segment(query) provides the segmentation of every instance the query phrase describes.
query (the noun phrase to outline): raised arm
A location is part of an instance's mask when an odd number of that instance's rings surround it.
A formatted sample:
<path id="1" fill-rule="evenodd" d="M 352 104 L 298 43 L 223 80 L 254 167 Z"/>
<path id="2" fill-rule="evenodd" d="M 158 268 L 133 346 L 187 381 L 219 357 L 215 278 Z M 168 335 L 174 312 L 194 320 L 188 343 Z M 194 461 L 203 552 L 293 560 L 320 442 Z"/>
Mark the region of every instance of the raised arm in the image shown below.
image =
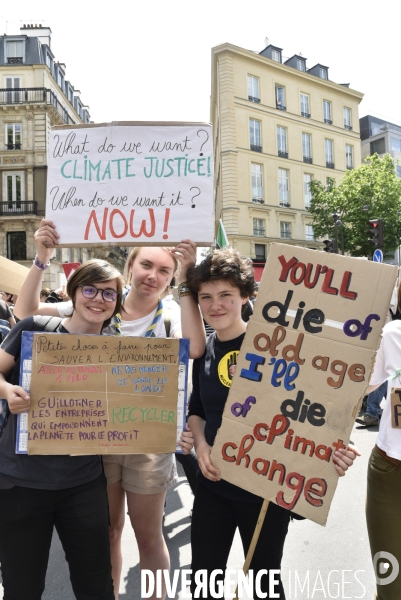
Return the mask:
<path id="1" fill-rule="evenodd" d="M 34 315 L 38 315 L 59 316 L 58 310 L 54 304 L 44 303 L 40 302 L 40 293 L 45 270 L 33 265 L 30 270 L 19 292 L 17 301 L 14 310 L 15 315 L 20 319 Z M 35 233 L 34 239 L 37 253 L 36 257 L 40 264 L 46 265 L 49 263 L 53 250 L 54 245 L 57 244 L 58 237 L 54 224 L 50 221 L 43 219 L 41 222 L 40 227 Z"/>
<path id="2" fill-rule="evenodd" d="M 179 294 L 179 298 L 181 310 L 181 328 L 182 337 L 190 339 L 190 358 L 197 358 L 203 355 L 205 348 L 206 340 L 206 336 L 202 318 L 198 305 L 189 293 L 187 295 Z M 196 263 L 196 244 L 189 240 L 184 240 L 171 250 L 180 262 L 180 271 L 176 280 L 178 284 L 185 284 L 187 269 Z"/>

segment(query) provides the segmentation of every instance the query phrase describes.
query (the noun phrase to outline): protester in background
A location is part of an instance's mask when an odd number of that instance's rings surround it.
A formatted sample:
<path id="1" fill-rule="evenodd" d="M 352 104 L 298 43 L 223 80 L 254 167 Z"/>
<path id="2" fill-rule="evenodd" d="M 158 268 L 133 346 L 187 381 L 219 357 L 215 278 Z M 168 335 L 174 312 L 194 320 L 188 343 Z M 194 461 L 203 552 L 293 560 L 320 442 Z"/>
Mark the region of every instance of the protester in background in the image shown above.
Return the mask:
<path id="1" fill-rule="evenodd" d="M 15 323 L 15 320 L 13 315 L 8 304 L 4 301 L 0 299 L 0 320 L 5 322 L 10 328 L 14 327 Z"/>
<path id="2" fill-rule="evenodd" d="M 235 363 L 232 359 L 239 351 L 244 338 L 247 325 L 242 318 L 242 312 L 255 288 L 252 264 L 250 260 L 243 258 L 233 249 L 225 248 L 210 255 L 199 265 L 187 270 L 187 288 L 198 302 L 204 319 L 215 330 L 208 338 L 204 355 L 193 363 L 193 388 L 190 401 L 188 422 L 194 437 L 200 470 L 193 509 L 191 532 L 192 562 L 192 575 L 191 590 L 193 595 L 196 587 L 194 580 L 195 573 L 200 570 L 208 573 L 208 582 L 212 572 L 219 569 L 222 574 L 215 579 L 223 580 L 234 535 L 238 526 L 245 555 L 248 550 L 264 499 L 219 478 L 221 473 L 212 465 L 210 455 L 216 434 L 220 426 Z M 262 569 L 280 569 L 284 543 L 292 513 L 271 502 L 270 503 L 250 567 L 255 575 Z M 343 476 L 359 451 L 349 446 L 347 450 L 333 453 L 333 461 L 337 472 Z M 262 575 L 261 590 L 269 595 L 268 575 Z M 280 580 L 280 599 L 286 597 Z M 208 599 L 213 597 L 209 590 Z M 223 378 L 218 373 L 225 373 Z"/>
<path id="3" fill-rule="evenodd" d="M 45 302 L 48 297 L 49 296 L 51 292 L 50 288 L 43 288 L 40 292 L 40 302 Z"/>
<path id="4" fill-rule="evenodd" d="M 370 394 L 387 384 L 387 397 L 382 414 L 378 436 L 370 457 L 368 468 L 366 513 L 369 540 L 377 583 L 377 600 L 399 600 L 401 596 L 401 575 L 395 573 L 395 569 L 401 565 L 401 513 L 400 509 L 401 495 L 401 423 L 392 425 L 391 392 L 393 388 L 401 388 L 401 320 L 395 320 L 385 325 L 373 372 L 368 390 Z M 381 571 L 384 562 L 391 564 L 392 570 Z M 398 302 L 401 307 L 401 285 L 398 289 Z"/>
<path id="5" fill-rule="evenodd" d="M 14 306 L 17 300 L 18 296 L 12 294 L 8 292 L 3 292 L 3 300 L 8 306 L 12 314 L 12 317 L 14 314 Z"/>
<path id="6" fill-rule="evenodd" d="M 108 480 L 108 492 L 110 511 L 110 538 L 115 596 L 117 600 L 122 566 L 121 539 L 125 518 L 125 501 L 138 544 L 141 568 L 150 570 L 169 569 L 169 555 L 162 531 L 163 511 L 167 489 L 171 488 L 177 481 L 174 453 L 153 455 L 147 454 L 107 455 L 103 458 L 105 473 Z M 123 309 L 103 333 L 152 337 L 185 337 L 190 339 L 190 356 L 194 358 L 202 354 L 205 346 L 205 336 L 198 306 L 189 294 L 182 296 L 180 300 L 185 312 L 165 310 L 160 297 L 169 285 L 180 263 L 178 282 L 185 278 L 187 267 L 195 263 L 197 246 L 189 240 L 185 240 L 175 248 L 145 247 L 133 249 L 128 257 L 126 267 L 126 278 L 131 287 L 125 297 Z M 42 279 L 31 269 L 22 287 L 16 311 L 19 317 L 35 314 L 50 315 L 68 314 L 71 309 L 70 302 L 54 304 L 39 303 L 39 293 Z M 35 242 L 41 262 L 49 263 L 52 250 L 48 245 L 53 246 L 57 243 L 58 235 L 52 222 L 43 220 L 40 228 L 35 234 Z"/>
<path id="7" fill-rule="evenodd" d="M 48 331 L 42 317 L 30 317 L 17 324 L 3 343 L 0 352 L 0 397 L 6 399 L 11 413 L 0 440 L 0 560 L 5 599 L 40 599 L 43 593 L 53 530 L 56 528 L 69 565 L 72 586 L 76 600 L 113 600 L 114 596 L 111 569 L 108 524 L 108 505 L 105 480 L 99 456 L 33 456 L 15 453 L 17 415 L 27 410 L 30 404 L 30 397 L 19 385 L 19 363 L 22 331 Z M 68 292 L 73 301 L 73 314 L 65 319 L 55 319 L 56 323 L 51 330 L 64 333 L 100 334 L 102 329 L 121 308 L 123 279 L 117 270 L 105 261 L 92 260 L 77 269 L 68 282 Z M 48 253 L 40 249 L 30 273 L 32 280 L 39 279 L 38 294 L 44 270 L 48 263 Z"/>

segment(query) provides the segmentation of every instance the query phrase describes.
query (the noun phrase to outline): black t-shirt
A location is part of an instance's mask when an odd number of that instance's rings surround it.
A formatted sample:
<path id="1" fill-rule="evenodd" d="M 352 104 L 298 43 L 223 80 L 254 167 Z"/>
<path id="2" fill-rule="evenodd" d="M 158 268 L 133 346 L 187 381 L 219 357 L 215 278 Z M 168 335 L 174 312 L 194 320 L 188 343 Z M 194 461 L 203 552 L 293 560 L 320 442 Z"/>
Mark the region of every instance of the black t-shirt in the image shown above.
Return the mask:
<path id="1" fill-rule="evenodd" d="M 16 485 L 23 487 L 53 490 L 64 489 L 87 483 L 97 478 L 102 472 L 99 456 L 37 455 L 15 454 L 16 438 L 17 415 L 10 414 L 7 424 L 0 439 L 0 489 L 10 488 Z M 13 356 L 18 366 L 21 344 L 22 331 L 41 331 L 45 329 L 37 324 L 43 317 L 29 317 L 19 322 L 11 331 L 1 346 L 4 351 Z M 19 384 L 19 369 L 14 369 L 11 382 L 15 385 Z M 56 330 L 59 333 L 69 333 L 62 325 L 61 321 Z"/>
<path id="2" fill-rule="evenodd" d="M 9 307 L 5 301 L 1 300 L 0 301 L 0 319 L 8 321 L 12 316 L 12 314 Z"/>
<path id="3" fill-rule="evenodd" d="M 233 373 L 237 363 L 237 357 L 245 334 L 229 341 L 219 341 L 215 332 L 208 337 L 204 355 L 193 362 L 193 386 L 189 406 L 189 416 L 194 415 L 198 416 L 205 420 L 205 438 L 208 445 L 213 446 L 216 434 L 222 423 L 222 416 L 232 380 Z M 203 484 L 215 492 L 231 499 L 246 502 L 261 502 L 261 498 L 224 480 L 217 482 L 209 481 L 199 470 L 198 478 Z"/>

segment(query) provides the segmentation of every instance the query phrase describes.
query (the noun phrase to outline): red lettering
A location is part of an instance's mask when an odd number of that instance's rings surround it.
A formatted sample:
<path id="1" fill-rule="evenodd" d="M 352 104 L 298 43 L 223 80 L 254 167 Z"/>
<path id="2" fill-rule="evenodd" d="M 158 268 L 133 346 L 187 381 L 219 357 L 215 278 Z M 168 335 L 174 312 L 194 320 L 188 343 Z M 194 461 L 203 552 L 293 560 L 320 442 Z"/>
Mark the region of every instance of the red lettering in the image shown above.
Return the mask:
<path id="1" fill-rule="evenodd" d="M 321 271 L 321 266 L 320 264 L 316 265 L 316 270 L 314 279 L 311 282 L 310 277 L 313 269 L 313 265 L 312 263 L 308 263 L 306 270 L 305 278 L 304 283 L 306 288 L 310 289 L 314 288 L 320 275 Z"/>
<path id="2" fill-rule="evenodd" d="M 260 429 L 264 429 L 265 431 L 269 431 L 269 426 L 265 423 L 259 423 L 254 426 L 253 433 L 254 437 L 259 441 L 265 441 L 267 437 L 267 436 L 260 433 Z"/>
<path id="3" fill-rule="evenodd" d="M 282 255 L 278 257 L 278 259 L 282 266 L 282 270 L 281 274 L 279 278 L 279 281 L 285 282 L 287 280 L 288 274 L 291 269 L 298 261 L 298 259 L 294 257 L 290 259 L 287 264 L 285 257 Z"/>
<path id="4" fill-rule="evenodd" d="M 151 226 L 149 233 L 146 228 L 146 219 L 142 220 L 142 221 L 138 235 L 134 232 L 133 223 L 134 220 L 135 210 L 131 210 L 130 221 L 130 235 L 134 238 L 138 238 L 142 235 L 149 237 L 153 237 L 155 232 L 156 224 L 154 213 L 154 209 L 148 209 L 151 223 L 150 228 Z"/>
<path id="5" fill-rule="evenodd" d="M 252 469 L 255 473 L 259 475 L 260 474 L 266 476 L 269 469 L 270 463 L 269 461 L 261 458 L 256 458 L 252 463 Z M 258 467 L 259 463 L 261 463 L 262 467 Z"/>
<path id="6" fill-rule="evenodd" d="M 334 270 L 329 268 L 328 268 L 326 273 L 324 279 L 322 287 L 322 291 L 329 294 L 336 295 L 338 294 L 338 289 L 331 286 L 332 279 L 334 274 Z"/>
<path id="7" fill-rule="evenodd" d="M 227 442 L 223 445 L 222 450 L 222 454 L 223 460 L 227 461 L 228 462 L 235 462 L 236 458 L 235 456 L 230 456 L 226 453 L 227 448 L 232 448 L 236 450 L 238 446 L 235 443 L 231 442 Z"/>
<path id="8" fill-rule="evenodd" d="M 308 503 L 315 507 L 319 507 L 323 505 L 323 500 L 312 498 L 311 493 L 321 498 L 326 494 L 327 488 L 327 483 L 324 479 L 318 478 L 312 478 L 307 481 L 305 486 L 304 493 L 305 498 Z M 320 486 L 320 489 L 318 489 L 313 486 Z"/>
<path id="9" fill-rule="evenodd" d="M 125 236 L 128 230 L 128 224 L 126 219 L 123 213 L 119 209 L 115 209 L 111 212 L 110 217 L 110 226 L 109 224 L 111 235 L 115 238 L 121 238 Z M 113 222 L 114 218 L 117 214 L 120 216 L 123 221 L 124 225 L 124 228 L 122 233 L 118 235 L 115 231 Z"/>
<path id="10" fill-rule="evenodd" d="M 242 438 L 239 449 L 236 461 L 235 462 L 236 465 L 239 466 L 243 457 L 245 460 L 245 468 L 248 468 L 250 460 L 250 458 L 247 454 L 251 449 L 254 443 L 254 439 L 252 435 L 248 434 Z M 246 442 L 249 442 L 248 447 L 245 446 Z"/>
<path id="11" fill-rule="evenodd" d="M 282 491 L 279 492 L 276 497 L 277 504 L 282 507 L 289 510 L 293 509 L 297 502 L 302 491 L 305 479 L 305 477 L 295 472 L 292 472 L 287 475 L 285 482 L 290 489 L 296 492 L 289 503 L 284 500 L 284 492 Z M 298 482 L 295 484 L 291 483 L 294 478 Z"/>
<path id="12" fill-rule="evenodd" d="M 349 287 L 351 280 L 352 274 L 350 271 L 346 271 L 343 276 L 342 282 L 340 288 L 340 295 L 346 298 L 353 299 L 357 298 L 357 293 L 355 292 L 349 291 Z"/>
<path id="13" fill-rule="evenodd" d="M 289 419 L 285 416 L 281 414 L 274 416 L 272 422 L 269 434 L 265 443 L 272 444 L 275 438 L 276 437 L 286 432 L 288 428 L 290 423 Z"/>
<path id="14" fill-rule="evenodd" d="M 101 240 L 106 240 L 106 226 L 107 222 L 108 208 L 105 207 L 103 217 L 102 230 L 100 231 L 99 225 L 97 219 L 96 211 L 94 210 L 91 211 L 87 224 L 84 236 L 84 240 L 88 240 L 89 236 L 89 232 L 92 219 L 93 221 L 98 235 Z"/>
<path id="15" fill-rule="evenodd" d="M 292 269 L 291 270 L 290 277 L 290 281 L 295 285 L 301 284 L 305 276 L 306 271 L 306 267 L 304 263 L 300 262 L 298 262 L 296 266 Z M 296 274 L 299 269 L 300 269 L 301 273 L 299 277 L 297 279 Z"/>

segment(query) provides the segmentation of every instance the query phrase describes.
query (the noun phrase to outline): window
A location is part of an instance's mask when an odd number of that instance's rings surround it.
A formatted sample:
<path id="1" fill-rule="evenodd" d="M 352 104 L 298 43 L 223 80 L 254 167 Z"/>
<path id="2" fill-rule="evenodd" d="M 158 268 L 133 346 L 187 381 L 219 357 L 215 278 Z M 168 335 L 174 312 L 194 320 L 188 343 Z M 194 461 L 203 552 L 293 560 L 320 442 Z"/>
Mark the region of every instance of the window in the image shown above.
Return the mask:
<path id="1" fill-rule="evenodd" d="M 265 219 L 253 218 L 253 235 L 258 236 L 265 236 Z"/>
<path id="2" fill-rule="evenodd" d="M 380 134 L 382 125 L 374 122 L 371 122 L 370 127 L 370 135 L 373 136 Z"/>
<path id="3" fill-rule="evenodd" d="M 266 246 L 263 244 L 255 244 L 255 253 L 256 259 L 261 260 L 266 260 Z"/>
<path id="4" fill-rule="evenodd" d="M 280 222 L 280 237 L 286 239 L 291 239 L 291 223 L 289 222 Z"/>
<path id="5" fill-rule="evenodd" d="M 351 109 L 349 108 L 344 107 L 343 111 L 344 121 L 344 128 L 348 130 L 352 130 L 352 116 Z"/>
<path id="6" fill-rule="evenodd" d="M 303 176 L 304 199 L 305 208 L 308 209 L 312 198 L 312 194 L 310 188 L 310 184 L 313 179 L 313 175 L 311 174 L 306 174 L 306 172 Z"/>
<path id="7" fill-rule="evenodd" d="M 262 150 L 261 144 L 260 127 L 260 122 L 256 120 L 252 119 L 251 118 L 249 122 L 250 126 L 250 146 L 251 150 L 257 151 L 261 152 Z"/>
<path id="8" fill-rule="evenodd" d="M 276 85 L 275 89 L 276 99 L 276 108 L 280 110 L 286 110 L 285 93 L 285 88 L 282 86 Z"/>
<path id="9" fill-rule="evenodd" d="M 385 141 L 384 137 L 379 139 L 371 142 L 370 145 L 370 151 L 371 155 L 376 154 L 374 153 L 383 154 L 385 153 Z"/>
<path id="10" fill-rule="evenodd" d="M 14 261 L 25 260 L 27 259 L 26 248 L 26 233 L 23 231 L 19 231 L 15 232 L 7 232 L 7 258 Z"/>
<path id="11" fill-rule="evenodd" d="M 346 152 L 346 168 L 348 169 L 352 169 L 353 167 L 353 148 L 351 145 L 347 145 L 345 146 Z"/>
<path id="12" fill-rule="evenodd" d="M 252 76 L 248 75 L 248 100 L 259 103 L 260 102 L 259 87 L 259 78 Z"/>
<path id="13" fill-rule="evenodd" d="M 281 169 L 281 167 L 278 171 L 279 177 L 279 202 L 280 206 L 286 207 L 290 207 L 289 182 L 289 171 L 286 169 Z"/>
<path id="14" fill-rule="evenodd" d="M 21 203 L 24 199 L 24 187 L 23 172 L 4 172 L 4 191 L 3 195 L 4 201 L 8 203 L 8 209 L 16 209 L 21 208 Z"/>
<path id="15" fill-rule="evenodd" d="M 397 165 L 396 167 L 396 171 L 397 177 L 401 177 L 401 166 Z"/>
<path id="16" fill-rule="evenodd" d="M 7 90 L 19 90 L 21 87 L 21 79 L 18 77 L 5 77 L 5 86 Z M 6 103 L 17 103 L 21 102 L 21 91 L 6 91 Z"/>
<path id="17" fill-rule="evenodd" d="M 302 145 L 303 157 L 303 161 L 308 163 L 311 164 L 312 162 L 311 141 L 311 135 L 306 133 L 302 133 Z"/>
<path id="18" fill-rule="evenodd" d="M 297 70 L 299 70 L 305 72 L 306 68 L 305 67 L 305 61 L 301 59 L 297 59 Z"/>
<path id="19" fill-rule="evenodd" d="M 17 150 L 21 149 L 21 124 L 17 123 L 12 124 L 6 124 L 6 150 Z"/>
<path id="20" fill-rule="evenodd" d="M 331 107 L 331 102 L 324 100 L 323 103 L 323 110 L 324 122 L 328 124 L 332 124 Z"/>
<path id="21" fill-rule="evenodd" d="M 24 40 L 17 40 L 13 41 L 6 41 L 6 48 L 7 64 L 17 64 L 24 63 L 25 50 L 24 45 Z"/>
<path id="22" fill-rule="evenodd" d="M 319 67 L 319 78 L 327 80 L 328 78 L 328 76 L 327 69 Z"/>
<path id="23" fill-rule="evenodd" d="M 283 158 L 288 158 L 287 145 L 287 130 L 281 126 L 277 126 L 277 140 L 278 156 L 279 156 Z"/>
<path id="24" fill-rule="evenodd" d="M 390 137 L 391 145 L 391 150 L 395 152 L 401 153 L 401 139 L 399 138 Z"/>
<path id="25" fill-rule="evenodd" d="M 300 95 L 300 104 L 301 116 L 308 118 L 310 118 L 309 99 L 309 95 L 302 93 Z"/>
<path id="26" fill-rule="evenodd" d="M 278 51 L 273 49 L 272 52 L 272 60 L 276 61 L 277 62 L 281 62 L 281 53 Z"/>
<path id="27" fill-rule="evenodd" d="M 313 241 L 314 240 L 314 236 L 313 229 L 312 225 L 305 225 L 305 239 L 309 241 Z"/>
<path id="28" fill-rule="evenodd" d="M 325 139 L 325 151 L 326 167 L 329 168 L 334 168 L 334 162 L 333 145 L 333 141 L 331 140 Z"/>
<path id="29" fill-rule="evenodd" d="M 262 165 L 253 163 L 251 163 L 251 173 L 252 195 L 252 202 L 259 203 L 264 203 L 263 194 L 263 186 L 262 169 Z"/>

